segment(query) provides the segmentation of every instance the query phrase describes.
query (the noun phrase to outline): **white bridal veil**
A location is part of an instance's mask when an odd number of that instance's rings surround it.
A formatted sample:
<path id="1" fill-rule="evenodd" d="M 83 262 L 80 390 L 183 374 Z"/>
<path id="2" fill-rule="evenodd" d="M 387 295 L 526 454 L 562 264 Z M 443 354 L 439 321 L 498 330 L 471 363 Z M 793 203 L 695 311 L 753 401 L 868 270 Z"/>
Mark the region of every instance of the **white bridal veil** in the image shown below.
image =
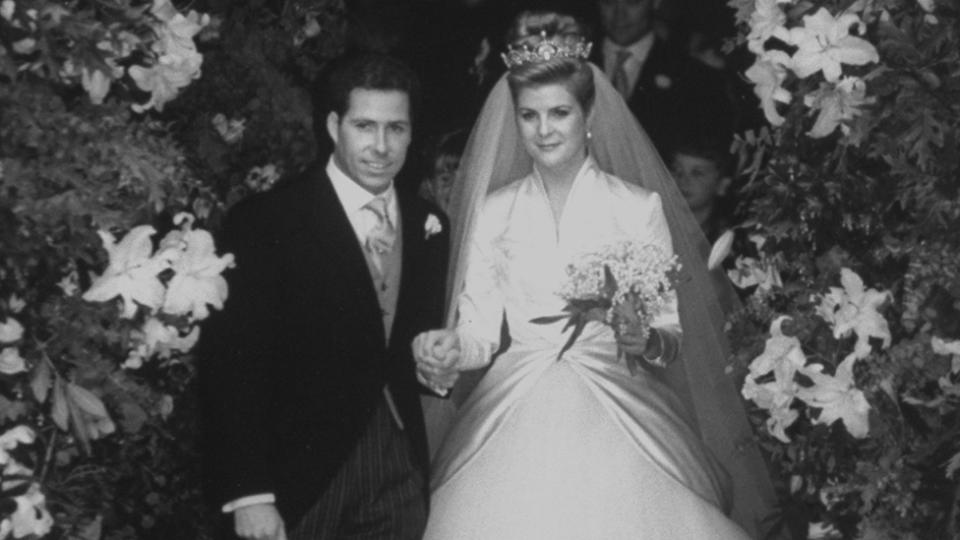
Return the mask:
<path id="1" fill-rule="evenodd" d="M 724 317 L 715 288 L 705 266 L 709 245 L 659 155 L 623 100 L 599 69 L 591 64 L 597 91 L 589 128 L 592 133 L 589 150 L 602 170 L 660 194 L 670 227 L 675 250 L 684 268 L 685 279 L 678 287 L 681 323 L 684 330 L 681 357 L 665 373 L 667 381 L 688 405 L 703 440 L 725 467 L 733 481 L 734 519 L 756 536 L 760 529 L 759 520 L 771 512 L 775 497 L 764 462 L 755 443 L 735 381 L 724 371 L 729 361 L 729 348 L 724 332 Z M 451 273 L 448 282 L 448 325 L 455 325 L 457 296 L 462 290 L 470 236 L 483 201 L 487 194 L 532 172 L 532 161 L 523 148 L 515 122 L 512 98 L 504 75 L 492 90 L 470 135 L 451 196 L 450 212 L 453 222 Z"/>

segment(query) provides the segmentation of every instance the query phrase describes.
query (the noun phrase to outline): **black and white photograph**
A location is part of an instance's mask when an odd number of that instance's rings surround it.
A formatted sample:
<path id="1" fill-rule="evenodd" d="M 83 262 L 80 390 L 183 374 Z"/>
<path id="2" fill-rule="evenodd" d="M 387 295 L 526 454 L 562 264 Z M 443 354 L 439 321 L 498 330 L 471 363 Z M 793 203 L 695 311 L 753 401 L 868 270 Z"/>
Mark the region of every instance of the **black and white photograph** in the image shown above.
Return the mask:
<path id="1" fill-rule="evenodd" d="M 0 0 L 0 540 L 960 540 L 960 0 Z"/>

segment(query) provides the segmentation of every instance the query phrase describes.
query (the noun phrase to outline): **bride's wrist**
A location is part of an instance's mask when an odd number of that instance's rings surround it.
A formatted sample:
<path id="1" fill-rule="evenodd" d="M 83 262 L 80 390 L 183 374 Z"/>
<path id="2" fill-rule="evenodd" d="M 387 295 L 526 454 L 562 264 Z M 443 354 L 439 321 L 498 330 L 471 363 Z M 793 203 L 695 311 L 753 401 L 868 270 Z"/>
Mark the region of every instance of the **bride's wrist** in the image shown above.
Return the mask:
<path id="1" fill-rule="evenodd" d="M 665 363 L 662 358 L 664 351 L 662 339 L 658 330 L 654 328 L 651 328 L 645 349 L 642 354 L 644 360 L 650 363 L 661 367 L 665 365 Z"/>

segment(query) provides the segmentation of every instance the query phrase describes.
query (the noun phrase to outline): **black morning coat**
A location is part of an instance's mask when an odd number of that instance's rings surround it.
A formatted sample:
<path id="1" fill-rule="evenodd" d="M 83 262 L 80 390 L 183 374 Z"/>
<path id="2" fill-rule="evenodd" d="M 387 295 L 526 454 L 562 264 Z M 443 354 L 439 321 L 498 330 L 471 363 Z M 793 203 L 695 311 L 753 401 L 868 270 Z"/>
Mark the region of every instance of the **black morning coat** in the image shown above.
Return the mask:
<path id="1" fill-rule="evenodd" d="M 373 411 L 384 402 L 383 386 L 389 383 L 425 478 L 428 458 L 419 394 L 423 389 L 416 380 L 410 342 L 420 331 L 441 327 L 449 238 L 449 225 L 441 210 L 411 194 L 397 190 L 403 234 L 402 275 L 397 309 L 388 347 L 385 338 L 380 308 L 362 249 L 322 164 L 317 164 L 295 179 L 237 205 L 229 214 L 219 248 L 236 256 L 236 267 L 226 271 L 230 292 L 224 309 L 207 320 L 202 331 L 200 369 L 205 487 L 210 500 L 217 507 L 242 496 L 268 492 L 276 494 L 278 507 L 287 525 L 292 527 L 318 498 L 354 446 Z M 443 231 L 429 235 L 424 225 L 431 214 L 440 220 Z"/>

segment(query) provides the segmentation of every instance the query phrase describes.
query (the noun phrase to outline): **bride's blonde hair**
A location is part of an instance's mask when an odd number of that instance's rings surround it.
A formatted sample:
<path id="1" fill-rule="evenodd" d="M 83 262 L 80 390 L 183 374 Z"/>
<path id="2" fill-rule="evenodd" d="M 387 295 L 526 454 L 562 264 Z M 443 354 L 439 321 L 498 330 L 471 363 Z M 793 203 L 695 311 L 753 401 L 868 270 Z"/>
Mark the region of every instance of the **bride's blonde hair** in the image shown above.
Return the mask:
<path id="1" fill-rule="evenodd" d="M 585 112 L 589 112 L 595 98 L 595 90 L 592 71 L 585 59 L 558 56 L 552 58 L 522 63 L 510 67 L 507 78 L 511 93 L 515 102 L 520 89 L 553 84 L 562 84 L 577 100 Z M 576 44 L 585 40 L 586 28 L 572 16 L 549 12 L 525 11 L 517 16 L 507 35 L 507 42 L 511 48 L 529 47 L 534 49 L 546 40 L 556 43 Z"/>

